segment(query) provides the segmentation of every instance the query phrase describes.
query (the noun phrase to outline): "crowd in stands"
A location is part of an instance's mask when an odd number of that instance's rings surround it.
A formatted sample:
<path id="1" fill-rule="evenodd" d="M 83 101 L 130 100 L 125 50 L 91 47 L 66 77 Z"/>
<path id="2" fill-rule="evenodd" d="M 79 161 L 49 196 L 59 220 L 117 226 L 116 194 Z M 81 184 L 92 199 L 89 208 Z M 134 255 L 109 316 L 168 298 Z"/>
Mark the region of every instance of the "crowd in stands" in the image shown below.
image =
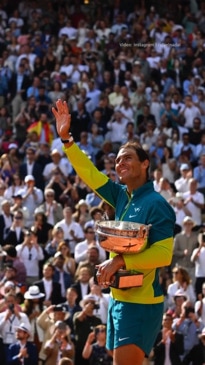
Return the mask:
<path id="1" fill-rule="evenodd" d="M 110 293 L 96 284 L 94 278 L 96 265 L 104 261 L 109 255 L 100 246 L 95 230 L 95 221 L 115 218 L 115 211 L 88 188 L 76 174 L 63 152 L 61 141 L 57 134 L 51 108 L 59 98 L 68 102 L 71 115 L 71 130 L 74 140 L 102 172 L 116 182 L 115 159 L 120 145 L 131 140 L 138 141 L 150 155 L 150 176 L 156 189 L 172 206 L 176 214 L 173 260 L 171 266 L 161 269 L 160 277 L 165 296 L 164 315 L 161 330 L 151 353 L 144 362 L 156 365 L 204 365 L 205 359 L 205 119 L 205 2 L 198 0 L 169 1 L 71 0 L 31 0 L 23 1 L 1 0 L 0 5 L 0 252 L 0 349 L 2 365 L 79 365 L 112 365 L 112 355 L 105 348 L 107 311 Z"/>

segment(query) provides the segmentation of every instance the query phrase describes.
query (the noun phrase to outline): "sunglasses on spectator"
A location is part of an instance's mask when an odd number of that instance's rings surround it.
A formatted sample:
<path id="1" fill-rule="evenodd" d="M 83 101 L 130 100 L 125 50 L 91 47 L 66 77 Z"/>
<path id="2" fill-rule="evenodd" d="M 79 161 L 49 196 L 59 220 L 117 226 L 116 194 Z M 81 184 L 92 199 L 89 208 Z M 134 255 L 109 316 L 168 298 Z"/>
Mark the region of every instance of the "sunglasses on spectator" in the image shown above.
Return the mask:
<path id="1" fill-rule="evenodd" d="M 22 220 L 24 218 L 21 216 L 15 216 L 14 218 L 17 220 Z"/>

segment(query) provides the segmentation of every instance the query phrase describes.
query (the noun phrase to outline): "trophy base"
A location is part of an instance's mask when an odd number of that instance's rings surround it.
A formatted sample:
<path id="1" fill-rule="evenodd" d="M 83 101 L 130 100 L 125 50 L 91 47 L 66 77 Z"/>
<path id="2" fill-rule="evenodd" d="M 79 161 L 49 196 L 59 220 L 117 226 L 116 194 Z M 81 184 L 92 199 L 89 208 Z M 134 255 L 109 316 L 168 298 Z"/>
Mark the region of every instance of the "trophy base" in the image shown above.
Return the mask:
<path id="1" fill-rule="evenodd" d="M 121 289 L 126 289 L 134 287 L 139 287 L 143 285 L 143 274 L 139 272 L 132 270 L 133 271 L 125 270 L 119 270 L 114 276 L 114 280 L 110 287 Z"/>

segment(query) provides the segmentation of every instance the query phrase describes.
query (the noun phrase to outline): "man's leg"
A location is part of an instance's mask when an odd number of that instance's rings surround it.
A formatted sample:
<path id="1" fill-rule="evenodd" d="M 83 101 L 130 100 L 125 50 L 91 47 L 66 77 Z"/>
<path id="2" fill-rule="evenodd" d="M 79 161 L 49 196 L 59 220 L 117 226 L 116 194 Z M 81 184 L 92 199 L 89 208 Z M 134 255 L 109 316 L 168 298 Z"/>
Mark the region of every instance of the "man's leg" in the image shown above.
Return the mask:
<path id="1" fill-rule="evenodd" d="M 134 365 L 142 365 L 145 354 L 144 353 L 139 347 L 133 344 L 129 344 L 131 345 L 126 345 L 118 347 L 119 348 L 114 349 L 113 354 L 113 365 L 129 365 L 127 364 Z"/>

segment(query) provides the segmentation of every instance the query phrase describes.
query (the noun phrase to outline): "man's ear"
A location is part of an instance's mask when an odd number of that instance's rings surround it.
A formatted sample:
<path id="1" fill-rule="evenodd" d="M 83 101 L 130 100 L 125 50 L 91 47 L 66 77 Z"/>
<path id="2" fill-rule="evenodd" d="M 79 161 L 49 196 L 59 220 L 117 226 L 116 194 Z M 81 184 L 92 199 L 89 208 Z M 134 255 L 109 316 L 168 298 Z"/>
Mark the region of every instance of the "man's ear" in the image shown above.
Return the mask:
<path id="1" fill-rule="evenodd" d="M 143 160 L 143 166 L 146 170 L 148 168 L 150 164 L 149 160 L 145 160 L 144 162 Z"/>

